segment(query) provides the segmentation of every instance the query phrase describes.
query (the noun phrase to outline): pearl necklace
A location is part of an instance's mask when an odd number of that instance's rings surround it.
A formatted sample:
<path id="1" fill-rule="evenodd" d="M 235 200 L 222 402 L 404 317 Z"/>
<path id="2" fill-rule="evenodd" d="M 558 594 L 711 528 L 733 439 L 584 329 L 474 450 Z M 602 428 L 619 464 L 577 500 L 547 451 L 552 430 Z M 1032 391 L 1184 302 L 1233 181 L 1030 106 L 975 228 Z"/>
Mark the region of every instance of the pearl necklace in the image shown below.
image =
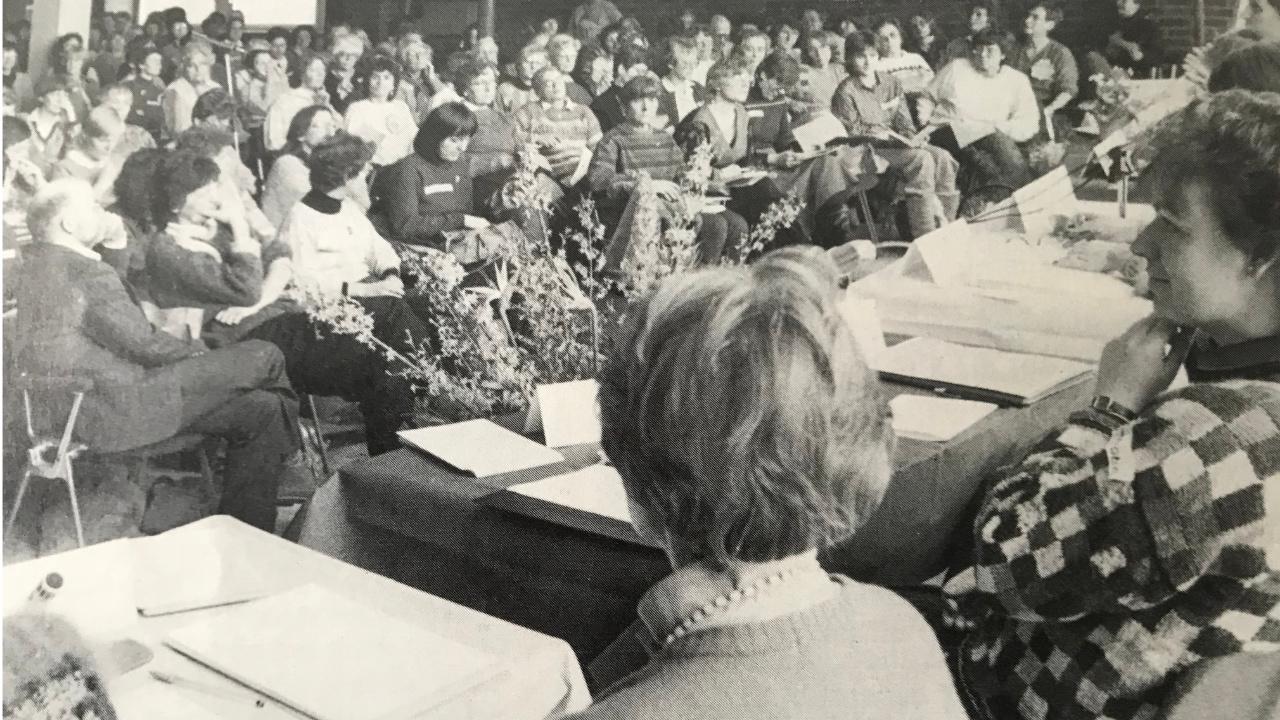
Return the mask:
<path id="1" fill-rule="evenodd" d="M 724 612 L 732 605 L 748 598 L 755 598 L 763 588 L 776 585 L 795 574 L 797 568 L 789 567 L 768 576 L 760 578 L 746 586 L 736 587 L 732 590 L 719 596 L 698 608 L 679 622 L 663 641 L 664 647 L 683 637 L 715 612 Z"/>

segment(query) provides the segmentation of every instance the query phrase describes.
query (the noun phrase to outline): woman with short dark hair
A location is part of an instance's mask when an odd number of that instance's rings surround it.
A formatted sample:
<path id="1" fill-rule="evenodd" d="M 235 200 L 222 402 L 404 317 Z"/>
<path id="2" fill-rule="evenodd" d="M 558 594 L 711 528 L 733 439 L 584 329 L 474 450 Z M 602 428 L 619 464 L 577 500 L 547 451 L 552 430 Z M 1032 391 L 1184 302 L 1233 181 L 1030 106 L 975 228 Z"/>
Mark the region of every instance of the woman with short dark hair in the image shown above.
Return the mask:
<path id="1" fill-rule="evenodd" d="M 1280 94 L 1232 90 L 1195 101 L 1158 127 L 1144 181 L 1151 183 L 1156 217 L 1133 242 L 1133 252 L 1146 260 L 1155 312 L 1105 347 L 1098 367 L 1095 399 L 1019 462 L 991 477 L 971 529 L 975 546 L 944 587 L 958 608 L 955 627 L 969 628 L 957 657 L 961 680 L 978 706 L 974 718 L 1150 718 L 1163 716 L 1181 678 L 1212 668 L 1213 659 L 1249 653 L 1276 653 L 1280 636 L 1280 555 L 1276 554 L 1280 421 L 1280 122 Z M 1259 715 L 1247 715 L 1224 696 L 1222 717 L 1274 717 L 1274 694 Z M 1182 367 L 1191 383 L 1169 389 Z"/>
<path id="2" fill-rule="evenodd" d="M 451 240 L 467 227 L 474 210 L 472 191 L 472 160 L 467 150 L 478 128 L 476 115 L 463 103 L 447 103 L 432 111 L 423 122 L 414 141 L 414 153 L 386 168 L 375 177 L 372 193 L 373 203 L 371 213 L 386 237 L 399 242 L 453 252 L 466 265 L 485 259 L 488 254 L 471 243 L 456 243 Z"/>
<path id="3" fill-rule="evenodd" d="M 579 718 L 728 719 L 881 717 L 960 720 L 964 717 L 933 633 L 910 605 L 889 591 L 826 572 L 818 563 L 817 552 L 852 535 L 877 507 L 889 480 L 894 437 L 886 401 L 838 308 L 838 270 L 824 253 L 813 248 L 793 248 L 773 253 L 751 266 L 710 269 L 674 276 L 629 308 L 614 350 L 600 377 L 602 448 L 621 475 L 636 532 L 664 549 L 675 571 L 644 594 L 638 607 L 650 664 L 602 692 Z"/>
<path id="4" fill-rule="evenodd" d="M 367 97 L 352 103 L 347 109 L 345 115 L 345 127 L 348 132 L 374 143 L 376 149 L 373 159 L 375 167 L 387 166 L 407 156 L 412 150 L 412 144 L 417 132 L 417 124 L 409 108 L 397 95 L 401 79 L 399 65 L 392 59 L 377 55 L 367 64 L 362 75 Z"/>
<path id="5" fill-rule="evenodd" d="M 286 143 L 281 154 L 272 165 L 263 190 L 261 205 L 264 213 L 270 221 L 278 226 L 293 205 L 303 197 L 310 188 L 309 179 L 308 158 L 314 148 L 333 135 L 338 126 L 338 118 L 331 108 L 324 106 L 310 106 L 296 113 L 290 123 Z"/>

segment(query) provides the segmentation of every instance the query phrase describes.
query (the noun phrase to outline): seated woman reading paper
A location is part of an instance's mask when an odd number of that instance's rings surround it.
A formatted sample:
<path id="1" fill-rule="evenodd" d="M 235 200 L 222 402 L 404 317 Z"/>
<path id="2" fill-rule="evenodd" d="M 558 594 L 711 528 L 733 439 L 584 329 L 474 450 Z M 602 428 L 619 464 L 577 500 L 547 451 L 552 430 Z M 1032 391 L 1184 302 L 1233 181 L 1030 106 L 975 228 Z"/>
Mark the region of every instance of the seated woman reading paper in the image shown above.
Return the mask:
<path id="1" fill-rule="evenodd" d="M 936 641 L 921 617 L 893 593 L 826 572 L 817 561 L 818 548 L 849 536 L 877 506 L 888 481 L 894 437 L 886 403 L 837 308 L 836 266 L 819 249 L 794 247 L 780 250 L 747 267 L 710 269 L 671 277 L 652 295 L 629 310 L 614 353 L 600 377 L 602 445 L 622 477 L 636 531 L 663 546 L 675 570 L 644 595 L 638 609 L 653 653 L 648 665 L 603 691 L 579 718 L 718 719 L 894 717 L 936 720 L 964 718 Z"/>
<path id="2" fill-rule="evenodd" d="M 1157 216 L 1134 242 L 1133 251 L 1147 260 L 1155 312 L 1105 347 L 1098 370 L 1097 397 L 1024 460 L 992 478 L 973 526 L 975 549 L 945 586 L 957 609 L 952 622 L 969 628 L 958 653 L 958 663 L 976 718 L 1161 718 L 1180 676 L 1242 653 L 1255 655 L 1246 664 L 1266 663 L 1280 647 L 1279 455 L 1280 427 L 1280 128 L 1280 94 L 1232 90 L 1193 103 L 1161 126 L 1154 141 L 1155 159 L 1145 178 L 1152 182 Z M 1266 692 L 1255 682 L 1223 696 L 1212 717 L 1249 719 L 1274 716 L 1274 696 L 1260 711 L 1245 708 L 1246 695 Z M 1191 384 L 1169 390 L 1179 366 L 1185 366 Z"/>

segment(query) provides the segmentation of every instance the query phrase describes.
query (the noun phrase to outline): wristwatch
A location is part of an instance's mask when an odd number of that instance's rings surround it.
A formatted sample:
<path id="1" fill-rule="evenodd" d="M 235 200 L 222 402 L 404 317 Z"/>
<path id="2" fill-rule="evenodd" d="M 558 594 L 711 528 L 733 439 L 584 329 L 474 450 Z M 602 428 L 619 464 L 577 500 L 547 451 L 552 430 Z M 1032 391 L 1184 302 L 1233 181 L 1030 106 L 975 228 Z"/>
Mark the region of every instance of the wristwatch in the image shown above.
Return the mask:
<path id="1" fill-rule="evenodd" d="M 1093 398 L 1090 404 L 1090 408 L 1095 411 L 1120 421 L 1125 424 L 1132 422 L 1137 419 L 1137 413 L 1126 406 L 1106 396 L 1098 395 Z"/>

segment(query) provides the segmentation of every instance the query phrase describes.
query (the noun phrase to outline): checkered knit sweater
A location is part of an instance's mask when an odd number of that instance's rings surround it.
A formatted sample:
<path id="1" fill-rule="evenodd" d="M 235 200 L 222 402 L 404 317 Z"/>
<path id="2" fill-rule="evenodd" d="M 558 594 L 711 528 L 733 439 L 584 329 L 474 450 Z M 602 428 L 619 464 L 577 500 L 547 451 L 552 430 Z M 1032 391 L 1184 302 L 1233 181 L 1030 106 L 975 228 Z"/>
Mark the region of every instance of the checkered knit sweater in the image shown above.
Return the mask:
<path id="1" fill-rule="evenodd" d="M 1046 439 L 1019 465 L 1002 470 L 988 491 L 975 523 L 974 565 L 948 582 L 959 623 L 973 623 L 958 653 L 958 670 L 979 712 L 991 718 L 1145 720 L 1156 717 L 1180 671 L 1202 659 L 1244 652 L 1266 653 L 1280 650 L 1280 428 L 1280 373 L 1234 373 L 1235 379 L 1199 383 L 1162 395 L 1134 423 L 1122 425 L 1092 410 L 1076 414 L 1062 431 Z"/>

